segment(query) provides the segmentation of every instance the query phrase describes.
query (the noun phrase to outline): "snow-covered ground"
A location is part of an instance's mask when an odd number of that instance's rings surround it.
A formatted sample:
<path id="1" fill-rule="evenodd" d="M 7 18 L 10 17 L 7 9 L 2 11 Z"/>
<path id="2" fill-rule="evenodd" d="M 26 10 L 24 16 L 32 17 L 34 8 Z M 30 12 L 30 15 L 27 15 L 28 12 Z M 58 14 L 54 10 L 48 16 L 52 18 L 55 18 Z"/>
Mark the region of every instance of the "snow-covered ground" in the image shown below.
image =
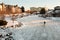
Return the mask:
<path id="1" fill-rule="evenodd" d="M 5 30 L 1 29 L 0 30 L 0 34 L 6 35 L 7 33 L 12 32 L 12 37 L 13 35 L 14 40 L 60 40 L 60 26 L 59 28 L 60 24 L 60 23 L 56 22 L 55 23 L 55 19 L 54 22 L 52 18 L 49 19 L 49 18 L 38 17 L 38 15 L 32 15 L 30 16 L 29 16 L 21 18 L 17 18 L 16 21 L 19 22 L 23 23 L 24 24 L 20 27 L 12 28 L 6 28 Z M 46 21 L 46 24 L 44 26 L 44 21 Z"/>

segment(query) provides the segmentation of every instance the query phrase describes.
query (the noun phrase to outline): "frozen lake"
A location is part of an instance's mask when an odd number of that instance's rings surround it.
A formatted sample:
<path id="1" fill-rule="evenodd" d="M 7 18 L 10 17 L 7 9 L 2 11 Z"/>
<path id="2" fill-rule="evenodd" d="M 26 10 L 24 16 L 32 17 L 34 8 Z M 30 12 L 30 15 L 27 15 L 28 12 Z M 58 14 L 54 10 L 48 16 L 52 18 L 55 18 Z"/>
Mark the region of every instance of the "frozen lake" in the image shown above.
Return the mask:
<path id="1" fill-rule="evenodd" d="M 22 26 L 18 28 L 19 27 L 15 28 L 8 28 L 4 30 L 1 29 L 0 32 L 4 32 L 5 30 L 5 33 L 12 32 L 13 34 L 12 35 L 14 39 L 15 40 L 60 40 L 60 22 L 57 21 L 60 20 L 60 18 L 53 18 L 55 17 L 48 18 L 38 17 L 37 15 L 33 15 L 31 16 L 20 18 L 15 19 L 19 22 L 22 22 L 24 24 Z M 42 22 L 46 21 L 46 22 L 45 26 L 44 23 Z M 8 18 L 7 17 L 7 19 L 8 19 Z"/>

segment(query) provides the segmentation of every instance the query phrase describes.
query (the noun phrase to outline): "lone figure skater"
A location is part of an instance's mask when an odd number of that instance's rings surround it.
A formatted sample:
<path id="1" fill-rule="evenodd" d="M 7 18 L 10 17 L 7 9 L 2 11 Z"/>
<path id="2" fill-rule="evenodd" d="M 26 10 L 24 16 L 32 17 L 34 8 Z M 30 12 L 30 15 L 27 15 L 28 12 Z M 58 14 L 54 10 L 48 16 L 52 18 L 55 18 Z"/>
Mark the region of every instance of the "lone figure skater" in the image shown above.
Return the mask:
<path id="1" fill-rule="evenodd" d="M 45 20 L 44 22 L 44 26 L 46 24 Z"/>

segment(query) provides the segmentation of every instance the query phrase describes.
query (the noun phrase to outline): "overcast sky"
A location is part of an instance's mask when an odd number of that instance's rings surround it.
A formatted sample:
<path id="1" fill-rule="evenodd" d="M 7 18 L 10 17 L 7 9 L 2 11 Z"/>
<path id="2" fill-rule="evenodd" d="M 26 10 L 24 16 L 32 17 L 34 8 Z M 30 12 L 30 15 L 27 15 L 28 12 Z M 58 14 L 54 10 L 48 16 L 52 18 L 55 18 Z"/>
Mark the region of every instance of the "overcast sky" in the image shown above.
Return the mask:
<path id="1" fill-rule="evenodd" d="M 60 0 L 0 0 L 0 3 L 2 3 L 2 2 L 6 4 L 14 4 L 14 5 L 18 4 L 18 6 L 23 6 L 27 9 L 31 8 L 29 7 L 35 7 L 33 6 L 40 7 L 38 6 L 44 7 L 53 8 L 54 6 L 58 6 L 59 5 L 60 7 Z"/>

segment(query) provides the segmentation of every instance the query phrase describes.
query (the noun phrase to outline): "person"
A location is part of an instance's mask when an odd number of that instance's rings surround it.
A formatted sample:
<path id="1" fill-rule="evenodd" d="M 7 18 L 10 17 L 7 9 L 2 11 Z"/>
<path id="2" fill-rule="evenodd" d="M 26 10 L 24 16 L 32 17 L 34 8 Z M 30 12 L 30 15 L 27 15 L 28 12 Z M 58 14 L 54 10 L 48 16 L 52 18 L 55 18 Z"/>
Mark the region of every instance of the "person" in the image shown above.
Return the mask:
<path id="1" fill-rule="evenodd" d="M 45 20 L 44 22 L 44 26 L 46 24 Z"/>

